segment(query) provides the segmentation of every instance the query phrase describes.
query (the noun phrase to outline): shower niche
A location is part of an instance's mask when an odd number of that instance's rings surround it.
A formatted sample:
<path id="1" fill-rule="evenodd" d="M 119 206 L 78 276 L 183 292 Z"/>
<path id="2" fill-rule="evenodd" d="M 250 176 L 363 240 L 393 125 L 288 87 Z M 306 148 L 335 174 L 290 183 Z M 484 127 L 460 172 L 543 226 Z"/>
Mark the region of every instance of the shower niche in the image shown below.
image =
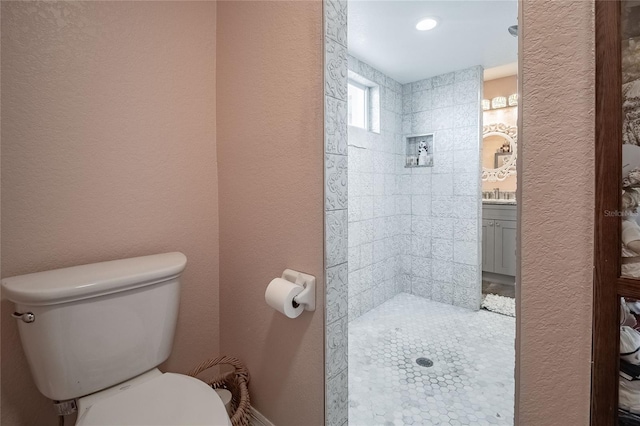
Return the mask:
<path id="1" fill-rule="evenodd" d="M 406 143 L 406 158 L 405 167 L 407 168 L 422 167 L 433 167 L 434 159 L 434 133 L 429 134 L 411 135 L 405 137 Z"/>

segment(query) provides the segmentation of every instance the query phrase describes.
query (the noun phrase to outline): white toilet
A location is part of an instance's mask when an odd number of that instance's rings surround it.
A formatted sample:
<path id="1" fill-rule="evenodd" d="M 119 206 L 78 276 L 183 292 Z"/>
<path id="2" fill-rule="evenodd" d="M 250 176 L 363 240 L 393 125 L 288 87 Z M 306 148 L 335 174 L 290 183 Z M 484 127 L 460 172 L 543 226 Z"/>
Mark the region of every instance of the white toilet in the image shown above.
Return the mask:
<path id="1" fill-rule="evenodd" d="M 179 305 L 180 276 L 186 266 L 186 257 L 181 253 L 161 254 L 73 267 L 2 279 L 3 296 L 15 303 L 20 338 L 35 382 L 41 393 L 54 401 L 70 401 L 63 406 L 72 407 L 75 400 L 78 413 L 76 425 L 210 425 L 231 426 L 230 421 L 222 401 L 216 392 L 200 380 L 185 375 L 160 372 L 156 367 L 167 359 L 171 351 Z"/>

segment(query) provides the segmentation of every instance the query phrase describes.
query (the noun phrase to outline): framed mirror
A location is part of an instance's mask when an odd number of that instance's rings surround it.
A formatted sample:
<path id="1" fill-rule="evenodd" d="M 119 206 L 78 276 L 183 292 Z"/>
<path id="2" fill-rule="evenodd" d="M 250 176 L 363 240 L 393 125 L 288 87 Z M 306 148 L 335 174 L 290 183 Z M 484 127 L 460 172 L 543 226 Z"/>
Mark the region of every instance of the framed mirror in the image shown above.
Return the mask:
<path id="1" fill-rule="evenodd" d="M 516 126 L 511 126 L 501 123 L 496 123 L 483 126 L 482 173 L 482 181 L 487 181 L 491 182 L 502 181 L 508 177 L 516 174 L 517 131 Z"/>

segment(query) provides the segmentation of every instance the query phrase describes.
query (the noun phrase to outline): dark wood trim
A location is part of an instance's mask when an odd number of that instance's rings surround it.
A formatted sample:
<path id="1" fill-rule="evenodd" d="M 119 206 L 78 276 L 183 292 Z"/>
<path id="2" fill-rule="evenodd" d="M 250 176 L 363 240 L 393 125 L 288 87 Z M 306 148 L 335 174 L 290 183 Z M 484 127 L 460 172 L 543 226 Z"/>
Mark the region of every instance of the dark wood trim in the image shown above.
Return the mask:
<path id="1" fill-rule="evenodd" d="M 640 299 L 640 281 L 635 279 L 623 278 L 618 279 L 618 294 L 622 297 L 632 298 L 636 299 Z"/>
<path id="2" fill-rule="evenodd" d="M 596 171 L 595 211 L 594 286 L 593 350 L 591 413 L 591 426 L 615 426 L 617 422 L 619 316 L 618 280 L 620 269 L 620 218 L 614 212 L 619 211 L 621 191 L 621 154 L 622 134 L 621 111 L 621 57 L 620 34 L 620 1 L 597 0 L 595 6 L 596 64 L 595 157 Z"/>

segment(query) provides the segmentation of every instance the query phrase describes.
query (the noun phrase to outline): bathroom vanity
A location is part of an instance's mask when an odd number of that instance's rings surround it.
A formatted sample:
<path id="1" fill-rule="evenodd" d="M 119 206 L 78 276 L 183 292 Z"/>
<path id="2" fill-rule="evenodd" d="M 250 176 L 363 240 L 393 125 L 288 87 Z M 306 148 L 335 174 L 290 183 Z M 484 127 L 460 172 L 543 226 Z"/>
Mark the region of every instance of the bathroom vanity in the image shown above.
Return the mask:
<path id="1" fill-rule="evenodd" d="M 515 192 L 516 182 L 517 127 L 503 123 L 494 123 L 483 126 L 483 145 L 482 176 L 483 185 L 482 222 L 482 264 L 483 280 L 505 284 L 515 284 L 516 266 L 516 230 L 517 220 Z"/>
<path id="2" fill-rule="evenodd" d="M 482 217 L 482 271 L 491 273 L 510 276 L 515 276 L 516 272 L 516 206 L 515 201 L 511 200 L 507 201 L 497 200 L 483 200 Z"/>

